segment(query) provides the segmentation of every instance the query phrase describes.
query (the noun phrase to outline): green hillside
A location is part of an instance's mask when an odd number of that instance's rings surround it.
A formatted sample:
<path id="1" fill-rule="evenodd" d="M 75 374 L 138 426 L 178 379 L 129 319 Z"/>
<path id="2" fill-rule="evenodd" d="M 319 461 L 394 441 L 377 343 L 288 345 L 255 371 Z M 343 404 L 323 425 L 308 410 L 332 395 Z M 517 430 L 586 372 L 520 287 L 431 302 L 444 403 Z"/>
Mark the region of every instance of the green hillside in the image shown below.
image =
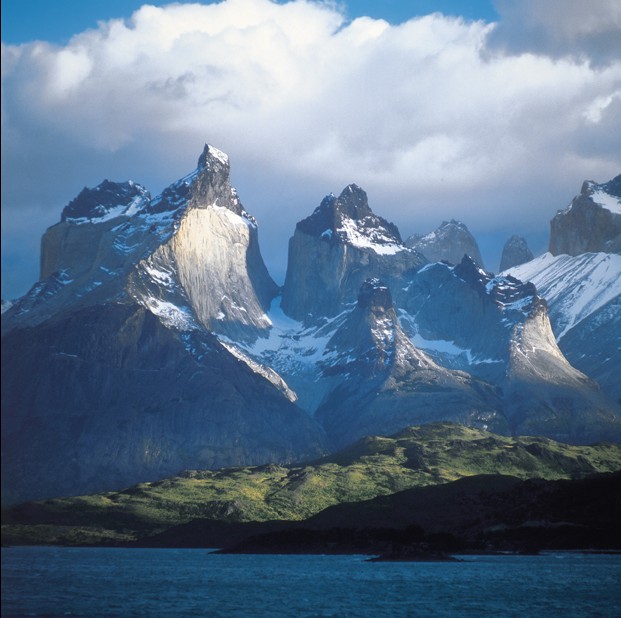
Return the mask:
<path id="1" fill-rule="evenodd" d="M 140 484 L 124 490 L 71 498 L 59 498 L 16 506 L 3 511 L 3 539 L 27 538 L 41 542 L 83 543 L 124 541 L 199 518 L 233 522 L 306 519 L 332 505 L 365 500 L 413 488 L 445 483 L 465 477 L 484 474 L 510 475 L 521 479 L 536 478 L 550 479 L 578 478 L 594 473 L 621 470 L 621 445 L 608 443 L 591 446 L 572 446 L 537 437 L 508 438 L 454 424 L 442 423 L 409 428 L 392 437 L 369 437 L 336 454 L 305 465 L 285 466 L 271 465 L 210 471 L 186 471 L 172 478 Z"/>

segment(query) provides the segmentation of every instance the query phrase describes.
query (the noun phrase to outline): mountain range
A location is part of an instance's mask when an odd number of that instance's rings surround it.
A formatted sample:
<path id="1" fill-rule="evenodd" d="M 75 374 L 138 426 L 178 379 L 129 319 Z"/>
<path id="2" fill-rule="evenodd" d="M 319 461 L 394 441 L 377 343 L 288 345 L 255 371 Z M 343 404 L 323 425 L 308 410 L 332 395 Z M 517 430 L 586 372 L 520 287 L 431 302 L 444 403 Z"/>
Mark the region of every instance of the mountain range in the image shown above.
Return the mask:
<path id="1" fill-rule="evenodd" d="M 108 182 L 82 192 L 62 210 L 60 222 L 47 230 L 41 241 L 41 280 L 23 297 L 2 307 L 2 476 L 4 503 L 116 489 L 189 470 L 310 460 L 372 434 L 388 435 L 414 424 L 447 420 L 506 435 L 539 435 L 578 445 L 603 440 L 621 441 L 621 406 L 618 380 L 620 340 L 621 257 L 619 253 L 621 176 L 605 184 L 585 183 L 579 196 L 552 220 L 550 253 L 531 260 L 525 250 L 508 251 L 510 268 L 498 275 L 484 270 L 476 242 L 461 222 L 443 223 L 434 234 L 403 240 L 397 227 L 372 211 L 364 190 L 351 183 L 337 196 L 329 194 L 309 216 L 298 223 L 291 239 L 284 287 L 276 286 L 260 255 L 257 221 L 246 211 L 230 181 L 229 157 L 208 144 L 199 157 L 196 169 L 154 198 L 140 184 Z"/>

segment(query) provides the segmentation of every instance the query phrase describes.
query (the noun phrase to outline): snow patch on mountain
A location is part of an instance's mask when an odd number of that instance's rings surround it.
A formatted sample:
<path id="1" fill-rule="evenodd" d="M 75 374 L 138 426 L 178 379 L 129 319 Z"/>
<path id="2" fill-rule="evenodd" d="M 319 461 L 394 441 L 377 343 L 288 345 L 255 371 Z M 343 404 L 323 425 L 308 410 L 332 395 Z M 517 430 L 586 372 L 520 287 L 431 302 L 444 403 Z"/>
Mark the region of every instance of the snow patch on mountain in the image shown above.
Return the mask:
<path id="1" fill-rule="evenodd" d="M 207 147 L 209 154 L 217 159 L 224 165 L 229 165 L 229 159 L 228 155 L 223 152 L 215 147 L 209 144 Z"/>
<path id="2" fill-rule="evenodd" d="M 151 297 L 142 300 L 142 304 L 152 313 L 160 318 L 161 322 L 168 327 L 180 331 L 184 331 L 195 330 L 199 328 L 192 315 L 191 310 L 187 307 L 180 307 L 170 302 Z"/>
<path id="3" fill-rule="evenodd" d="M 343 241 L 355 247 L 363 249 L 370 249 L 379 255 L 393 255 L 400 252 L 409 250 L 403 244 L 397 243 L 392 235 L 388 234 L 381 227 L 375 228 L 366 228 L 357 224 L 353 219 L 346 217 L 342 217 L 341 224 L 335 231 Z M 322 235 L 332 231 L 327 230 Z"/>
<path id="4" fill-rule="evenodd" d="M 85 188 L 79 195 L 66 206 L 61 215 L 61 220 L 76 225 L 83 225 L 89 223 L 102 223 L 122 216 L 131 217 L 141 212 L 148 205 L 151 198 L 149 193 L 145 188 L 131 180 L 123 183 L 117 183 L 105 180 L 101 184 L 92 189 Z"/>
<path id="5" fill-rule="evenodd" d="M 298 398 L 296 393 L 291 389 L 283 378 L 275 371 L 267 365 L 257 362 L 247 355 L 242 352 L 240 348 L 227 342 L 221 341 L 222 345 L 234 356 L 239 360 L 246 364 L 253 372 L 262 376 L 275 386 L 292 403 L 296 402 Z"/>
<path id="6" fill-rule="evenodd" d="M 267 337 L 259 337 L 254 343 L 242 344 L 245 351 L 254 358 L 269 360 L 270 364 L 275 363 L 279 367 L 312 366 L 319 361 L 328 358 L 327 344 L 345 313 L 326 321 L 323 325 L 307 327 L 302 323 L 286 315 L 281 308 L 281 297 L 277 297 L 272 302 L 266 316 L 266 320 L 270 327 Z"/>
<path id="7" fill-rule="evenodd" d="M 615 214 L 621 214 L 621 199 L 602 190 L 598 189 L 593 192 L 591 196 L 592 201 Z"/>
<path id="8" fill-rule="evenodd" d="M 463 358 L 467 365 L 502 363 L 503 360 L 495 358 L 485 357 L 471 349 L 459 346 L 454 341 L 443 339 L 433 339 L 425 338 L 418 330 L 415 318 L 403 309 L 399 309 L 399 320 L 410 341 L 418 348 L 431 356 L 434 360 L 440 364 L 448 358 L 452 359 L 451 366 L 456 361 L 453 359 Z"/>
<path id="9" fill-rule="evenodd" d="M 558 340 L 581 321 L 596 311 L 621 293 L 621 256 L 616 254 L 602 253 L 589 253 L 576 256 L 560 255 L 556 256 L 546 253 L 532 261 L 508 270 L 505 274 L 513 276 L 524 281 L 531 281 L 536 287 L 539 294 L 545 298 L 549 306 L 550 317 L 555 327 L 555 333 Z"/>

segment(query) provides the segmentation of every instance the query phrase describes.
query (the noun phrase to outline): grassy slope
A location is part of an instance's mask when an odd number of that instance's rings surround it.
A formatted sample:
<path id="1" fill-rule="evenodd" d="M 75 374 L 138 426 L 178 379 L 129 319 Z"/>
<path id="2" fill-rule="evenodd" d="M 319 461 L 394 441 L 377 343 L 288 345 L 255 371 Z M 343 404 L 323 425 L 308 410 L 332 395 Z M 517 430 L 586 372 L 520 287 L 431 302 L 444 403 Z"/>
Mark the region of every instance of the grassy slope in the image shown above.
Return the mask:
<path id="1" fill-rule="evenodd" d="M 12 524 L 30 524 L 29 536 L 40 541 L 63 542 L 75 542 L 75 538 L 95 538 L 99 535 L 110 540 L 142 535 L 155 528 L 163 528 L 200 518 L 233 521 L 303 520 L 335 504 L 365 500 L 412 488 L 444 483 L 464 477 L 482 474 L 505 474 L 524 479 L 537 477 L 547 479 L 576 478 L 592 473 L 621 470 L 621 445 L 570 446 L 541 438 L 508 438 L 448 423 L 443 423 L 410 428 L 390 438 L 370 437 L 324 459 L 305 465 L 285 467 L 274 465 L 213 471 L 189 471 L 175 477 L 155 482 L 139 484 L 126 490 L 71 498 L 59 498 L 15 507 L 3 513 L 4 522 Z M 86 535 L 76 532 L 76 526 L 89 528 L 92 532 Z"/>

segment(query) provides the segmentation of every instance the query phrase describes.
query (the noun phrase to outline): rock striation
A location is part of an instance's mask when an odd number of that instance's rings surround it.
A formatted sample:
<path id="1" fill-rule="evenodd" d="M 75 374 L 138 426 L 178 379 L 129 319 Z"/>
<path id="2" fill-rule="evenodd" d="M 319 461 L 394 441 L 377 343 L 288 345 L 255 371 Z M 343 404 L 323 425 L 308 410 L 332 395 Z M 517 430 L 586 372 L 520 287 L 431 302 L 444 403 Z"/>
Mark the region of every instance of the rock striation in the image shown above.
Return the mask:
<path id="1" fill-rule="evenodd" d="M 570 256 L 564 254 L 556 256 L 547 253 L 529 262 L 509 270 L 510 275 L 533 282 L 548 304 L 550 321 L 559 347 L 572 365 L 596 380 L 605 392 L 621 403 L 621 386 L 617 375 L 621 364 L 621 255 L 601 252 Z"/>
<path id="2" fill-rule="evenodd" d="M 554 256 L 562 254 L 573 256 L 589 252 L 604 252 L 621 254 L 621 175 L 600 185 L 592 181 L 584 181 L 580 194 L 576 196 L 568 207 L 557 212 L 550 225 L 550 237 L 549 252 Z"/>
<path id="3" fill-rule="evenodd" d="M 454 220 L 445 221 L 434 231 L 426 235 L 415 234 L 407 238 L 405 244 L 421 253 L 431 262 L 445 261 L 454 265 L 458 264 L 462 259 L 464 255 L 471 257 L 479 266 L 483 267 L 483 262 L 477 242 L 464 223 Z"/>

